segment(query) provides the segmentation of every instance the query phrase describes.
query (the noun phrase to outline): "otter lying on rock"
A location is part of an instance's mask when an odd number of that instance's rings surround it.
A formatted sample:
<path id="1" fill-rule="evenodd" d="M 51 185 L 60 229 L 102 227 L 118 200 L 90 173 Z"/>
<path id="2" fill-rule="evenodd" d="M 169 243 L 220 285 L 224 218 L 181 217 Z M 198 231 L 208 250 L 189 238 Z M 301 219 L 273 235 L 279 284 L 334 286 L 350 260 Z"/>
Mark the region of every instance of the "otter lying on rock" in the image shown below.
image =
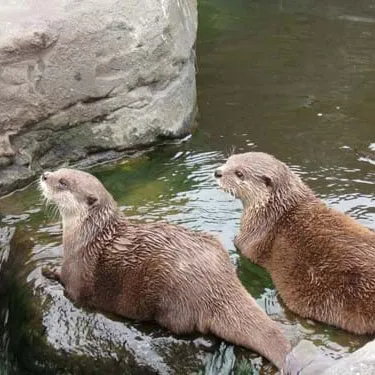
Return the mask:
<path id="1" fill-rule="evenodd" d="M 198 331 L 202 333 L 210 332 L 230 342 L 254 350 L 270 360 L 279 368 L 283 367 L 290 345 L 278 327 L 261 309 L 241 284 L 227 253 L 218 240 L 206 234 L 194 232 L 179 226 L 169 225 L 165 223 L 133 224 L 126 219 L 119 210 L 115 201 L 97 178 L 85 172 L 69 169 L 61 169 L 55 172 L 47 172 L 42 175 L 40 183 L 44 196 L 56 204 L 62 216 L 64 257 L 61 270 L 43 270 L 44 276 L 60 281 L 68 297 L 81 304 L 134 319 L 143 320 L 153 320 L 177 334 Z"/>
<path id="2" fill-rule="evenodd" d="M 253 262 L 265 267 L 270 273 L 274 283 L 286 305 L 293 311 L 301 316 L 336 326 L 357 334 L 375 333 L 375 233 L 364 227 L 348 216 L 326 206 L 285 164 L 268 154 L 256 152 L 250 152 L 231 156 L 224 165 L 214 172 L 219 184 L 222 188 L 242 201 L 244 208 L 241 220 L 240 231 L 235 240 L 236 247 Z"/>

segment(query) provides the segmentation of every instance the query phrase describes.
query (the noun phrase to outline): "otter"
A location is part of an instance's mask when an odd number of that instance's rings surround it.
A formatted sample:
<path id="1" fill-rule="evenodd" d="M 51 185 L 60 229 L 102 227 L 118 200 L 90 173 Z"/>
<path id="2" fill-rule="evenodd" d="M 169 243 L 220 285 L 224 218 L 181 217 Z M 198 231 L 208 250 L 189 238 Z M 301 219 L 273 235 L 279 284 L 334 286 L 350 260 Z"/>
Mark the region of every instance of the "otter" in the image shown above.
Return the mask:
<path id="1" fill-rule="evenodd" d="M 215 171 L 215 175 L 220 187 L 242 201 L 244 209 L 242 214 L 239 232 L 235 239 L 235 245 L 239 251 L 253 262 L 263 267 L 270 273 L 275 286 L 287 307 L 298 315 L 335 326 L 356 334 L 375 334 L 375 233 L 360 224 L 352 218 L 327 206 L 298 176 L 289 169 L 287 165 L 268 154 L 259 152 L 250 152 L 230 156 L 225 164 Z"/>
<path id="2" fill-rule="evenodd" d="M 43 276 L 59 281 L 63 285 L 67 297 L 78 304 L 140 321 L 154 321 L 176 334 L 194 332 L 211 333 L 229 342 L 255 351 L 268 359 L 281 369 L 291 349 L 290 344 L 278 327 L 257 304 L 240 282 L 228 254 L 219 241 L 210 235 L 161 222 L 157 223 L 135 224 L 128 220 L 120 211 L 115 201 L 99 180 L 89 173 L 72 169 L 61 169 L 54 172 L 46 172 L 41 176 L 40 185 L 46 199 L 56 204 L 62 217 L 63 233 L 63 263 L 61 269 L 43 269 Z"/>

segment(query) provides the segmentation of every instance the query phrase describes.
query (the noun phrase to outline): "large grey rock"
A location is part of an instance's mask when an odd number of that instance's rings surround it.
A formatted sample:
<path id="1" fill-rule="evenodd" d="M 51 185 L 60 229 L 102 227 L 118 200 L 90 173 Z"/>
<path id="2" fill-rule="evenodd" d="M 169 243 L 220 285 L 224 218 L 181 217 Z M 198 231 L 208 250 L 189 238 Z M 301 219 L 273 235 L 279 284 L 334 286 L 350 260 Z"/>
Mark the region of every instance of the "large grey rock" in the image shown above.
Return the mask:
<path id="1" fill-rule="evenodd" d="M 195 77 L 195 44 L 197 24 L 197 0 L 129 0 L 125 1 L 117 0 L 3 0 L 0 7 L 0 195 L 29 181 L 42 169 L 57 165 L 64 161 L 78 161 L 92 154 L 111 150 L 120 151 L 153 142 L 162 137 L 178 137 L 188 134 L 191 130 L 195 113 L 196 100 Z"/>
<path id="2" fill-rule="evenodd" d="M 284 369 L 283 375 L 320 375 L 328 368 L 334 363 L 332 359 L 328 358 L 318 351 L 318 349 L 312 342 L 305 340 L 301 340 L 293 349 L 289 354 L 286 361 L 286 365 Z"/>
<path id="3" fill-rule="evenodd" d="M 284 374 L 289 375 L 297 373 L 292 366 L 296 366 L 296 362 L 299 371 L 298 374 L 303 375 L 375 375 L 375 341 L 370 342 L 356 351 L 338 360 L 334 360 L 331 358 L 323 355 L 314 344 L 306 340 L 302 340 L 294 347 L 290 357 L 288 359 L 287 366 Z"/>
<path id="4" fill-rule="evenodd" d="M 353 353 L 346 357 L 337 361 L 337 363 L 325 371 L 323 375 L 375 375 L 375 341 L 372 341 Z"/>

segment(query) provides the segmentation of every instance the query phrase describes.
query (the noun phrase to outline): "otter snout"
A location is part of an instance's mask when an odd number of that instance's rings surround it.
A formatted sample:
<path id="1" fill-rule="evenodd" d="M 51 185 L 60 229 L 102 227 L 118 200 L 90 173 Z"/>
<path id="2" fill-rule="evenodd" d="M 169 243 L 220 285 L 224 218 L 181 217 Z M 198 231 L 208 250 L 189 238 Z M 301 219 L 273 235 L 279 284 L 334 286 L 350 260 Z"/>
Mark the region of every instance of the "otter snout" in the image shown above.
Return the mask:
<path id="1" fill-rule="evenodd" d="M 220 168 L 218 169 L 214 172 L 214 177 L 217 178 L 221 178 L 223 174 L 222 175 L 222 171 Z"/>
<path id="2" fill-rule="evenodd" d="M 49 171 L 45 172 L 41 175 L 41 180 L 43 181 L 47 181 L 48 178 L 51 174 L 51 172 L 47 172 Z"/>

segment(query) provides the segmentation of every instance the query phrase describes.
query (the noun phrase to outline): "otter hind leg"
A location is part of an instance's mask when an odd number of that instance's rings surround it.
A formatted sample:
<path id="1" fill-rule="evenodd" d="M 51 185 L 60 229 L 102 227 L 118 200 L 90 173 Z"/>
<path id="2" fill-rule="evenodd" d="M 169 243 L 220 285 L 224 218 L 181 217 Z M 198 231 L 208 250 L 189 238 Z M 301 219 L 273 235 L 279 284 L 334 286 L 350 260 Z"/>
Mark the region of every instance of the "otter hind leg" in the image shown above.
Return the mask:
<path id="1" fill-rule="evenodd" d="M 181 334 L 188 333 L 192 332 L 196 330 L 196 323 L 193 315 L 190 310 L 182 307 L 177 304 L 174 304 L 173 309 L 169 309 L 165 311 L 158 313 L 155 320 L 162 326 L 165 327 L 172 332 L 176 334 Z"/>

